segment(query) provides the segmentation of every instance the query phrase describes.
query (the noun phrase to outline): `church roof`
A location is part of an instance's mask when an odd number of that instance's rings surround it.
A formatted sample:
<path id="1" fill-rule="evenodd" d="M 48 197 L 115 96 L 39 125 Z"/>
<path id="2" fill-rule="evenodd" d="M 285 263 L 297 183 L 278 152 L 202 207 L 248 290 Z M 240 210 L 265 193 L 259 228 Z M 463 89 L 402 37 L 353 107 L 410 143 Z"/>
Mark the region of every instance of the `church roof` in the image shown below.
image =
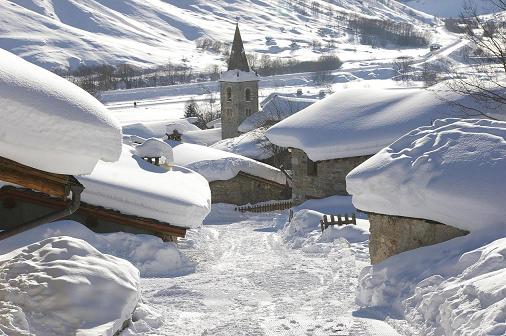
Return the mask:
<path id="1" fill-rule="evenodd" d="M 247 60 L 245 51 L 238 24 L 237 23 L 236 27 L 233 43 L 229 60 L 228 65 L 228 70 L 239 70 L 249 72 L 250 68 Z"/>

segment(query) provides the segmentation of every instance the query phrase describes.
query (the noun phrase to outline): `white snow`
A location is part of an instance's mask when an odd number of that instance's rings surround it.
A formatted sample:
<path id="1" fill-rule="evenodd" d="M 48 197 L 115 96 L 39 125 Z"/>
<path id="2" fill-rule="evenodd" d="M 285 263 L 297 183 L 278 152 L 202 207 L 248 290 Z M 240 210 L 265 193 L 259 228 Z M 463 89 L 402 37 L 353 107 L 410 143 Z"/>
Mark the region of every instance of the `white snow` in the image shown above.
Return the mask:
<path id="1" fill-rule="evenodd" d="M 498 8 L 492 4 L 492 1 L 486 0 L 446 0 L 442 1 L 438 0 L 402 0 L 403 3 L 417 10 L 440 17 L 450 17 L 457 18 L 466 13 L 465 9 L 471 4 L 471 7 L 476 8 L 478 14 L 487 14 L 496 12 Z"/>
<path id="2" fill-rule="evenodd" d="M 158 157 L 163 158 L 163 161 L 160 162 L 160 164 L 165 164 L 170 165 L 174 163 L 173 155 L 173 151 L 171 146 L 165 142 L 161 140 L 155 138 L 151 138 L 146 140 L 141 144 L 134 147 L 137 155 L 143 158 L 146 157 L 151 157 L 149 158 Z"/>
<path id="3" fill-rule="evenodd" d="M 246 157 L 216 149 L 193 144 L 187 144 L 183 143 L 173 147 L 175 164 L 186 167 L 201 174 L 210 182 L 218 180 L 228 180 L 233 178 L 241 171 L 245 173 L 276 182 L 282 184 L 286 184 L 286 177 L 280 170 L 271 166 Z"/>
<path id="4" fill-rule="evenodd" d="M 274 156 L 273 146 L 265 136 L 266 128 L 262 127 L 240 135 L 237 137 L 225 139 L 214 144 L 210 147 L 217 149 L 233 153 L 257 160 L 264 160 Z"/>
<path id="5" fill-rule="evenodd" d="M 219 81 L 222 82 L 241 82 L 256 81 L 260 81 L 260 77 L 256 72 L 249 70 L 251 71 L 233 70 L 230 70 L 222 72 Z"/>
<path id="6" fill-rule="evenodd" d="M 186 119 L 172 119 L 168 120 L 156 121 L 144 122 L 140 122 L 131 124 L 127 124 L 123 125 L 123 134 L 134 135 L 144 138 L 161 138 L 168 134 L 172 134 L 176 130 L 182 134 L 189 131 L 196 131 L 201 129 L 194 125 Z"/>
<path id="7" fill-rule="evenodd" d="M 469 231 L 492 230 L 506 231 L 506 210 L 503 203 L 506 198 L 506 122 L 493 121 L 485 119 L 446 119 L 435 121 L 432 126 L 421 127 L 410 132 L 353 170 L 347 177 L 347 190 L 353 197 L 353 204 L 360 210 L 386 214 L 429 219 Z"/>
<path id="8" fill-rule="evenodd" d="M 166 168 L 152 165 L 136 155 L 136 149 L 124 144 L 122 153 L 118 162 L 113 163 L 99 162 L 92 174 L 78 177 L 79 181 L 86 187 L 81 197 L 84 202 L 117 210 L 123 213 L 154 219 L 174 225 L 187 228 L 200 226 L 203 220 L 210 210 L 210 190 L 207 181 L 201 176 L 192 171 L 182 167 L 173 167 L 169 172 Z M 174 149 L 174 154 L 177 161 L 177 155 Z"/>
<path id="9" fill-rule="evenodd" d="M 68 237 L 52 237 L 18 249 L 0 257 L 0 332 L 4 335 L 38 335 L 42 336 L 63 335 L 100 335 L 111 336 L 121 329 L 124 322 L 130 319 L 139 299 L 139 271 L 128 262 L 112 256 L 102 254 L 85 241 Z"/>
<path id="10" fill-rule="evenodd" d="M 434 119 L 465 116 L 476 111 L 465 111 L 455 103 L 471 108 L 477 108 L 486 113 L 491 111 L 496 117 L 497 111 L 497 106 L 487 106 L 469 96 L 459 95 L 446 89 L 443 83 L 430 90 L 415 88 L 357 88 L 345 89 L 330 96 L 314 104 L 270 128 L 267 132 L 267 137 L 275 144 L 282 147 L 292 147 L 301 149 L 308 155 L 311 160 L 316 161 L 375 154 L 407 132 L 417 127 L 431 124 Z"/>
<path id="11" fill-rule="evenodd" d="M 194 270 L 194 266 L 178 249 L 176 243 L 164 242 L 159 238 L 151 235 L 139 234 L 133 234 L 122 232 L 103 234 L 95 233 L 82 224 L 68 220 L 64 220 L 42 225 L 4 240 L 0 246 L 0 255 L 9 253 L 26 245 L 36 243 L 42 239 L 54 237 L 65 236 L 83 240 L 102 253 L 114 256 L 128 261 L 138 269 L 142 277 L 168 277 L 187 274 Z"/>
<path id="12" fill-rule="evenodd" d="M 183 134 L 181 138 L 182 142 L 189 143 L 197 144 L 206 146 L 210 146 L 222 140 L 222 130 L 220 125 L 219 127 L 203 130 L 188 131 Z"/>
<path id="13" fill-rule="evenodd" d="M 0 105 L 2 109 L 0 116 L 0 155 L 26 165 L 46 171 L 64 174 L 86 174 L 92 171 L 98 160 L 116 161 L 120 153 L 122 136 L 119 125 L 102 104 L 85 91 L 60 77 L 28 62 L 0 48 Z"/>
<path id="14" fill-rule="evenodd" d="M 277 94 L 272 94 L 263 102 L 261 111 L 255 113 L 244 120 L 239 127 L 239 131 L 244 133 L 255 129 L 259 127 L 275 123 L 284 119 L 300 111 L 318 101 L 317 99 L 292 97 L 287 95 Z"/>

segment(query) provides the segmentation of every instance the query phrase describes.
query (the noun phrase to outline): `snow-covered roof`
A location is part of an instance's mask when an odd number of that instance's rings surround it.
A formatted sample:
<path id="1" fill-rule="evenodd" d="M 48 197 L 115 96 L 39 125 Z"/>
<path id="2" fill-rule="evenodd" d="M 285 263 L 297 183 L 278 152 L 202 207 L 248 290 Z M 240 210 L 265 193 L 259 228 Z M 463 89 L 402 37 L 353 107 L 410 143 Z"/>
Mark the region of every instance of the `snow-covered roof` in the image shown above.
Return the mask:
<path id="1" fill-rule="evenodd" d="M 212 120 L 205 125 L 209 128 L 216 128 L 221 127 L 222 123 L 221 118 L 217 118 L 217 119 Z"/>
<path id="2" fill-rule="evenodd" d="M 271 166 L 246 157 L 213 148 L 192 144 L 187 144 L 183 143 L 173 147 L 175 164 L 186 167 L 197 172 L 202 175 L 210 182 L 218 180 L 228 180 L 233 178 L 241 171 L 245 173 L 266 179 L 281 184 L 286 184 L 286 177 L 280 170 Z"/>
<path id="3" fill-rule="evenodd" d="M 395 88 L 391 89 L 375 88 L 360 88 L 346 89 L 336 93 L 316 103 L 271 127 L 267 132 L 267 137 L 275 144 L 282 147 L 291 147 L 303 150 L 311 160 L 316 161 L 373 154 L 394 141 L 407 132 L 422 125 L 430 125 L 432 121 L 439 118 L 458 117 L 465 115 L 461 107 L 449 102 L 457 102 L 468 107 L 484 108 L 482 104 L 471 97 L 450 92 L 441 84 L 430 90 L 418 88 Z"/>
<path id="4" fill-rule="evenodd" d="M 101 103 L 92 96 L 77 86 L 54 74 L 30 63 L 0 48 L 0 155 L 28 166 L 53 173 L 68 174 L 86 174 L 92 171 L 98 160 L 116 161 L 120 155 L 122 138 L 120 126 Z"/>
<path id="5" fill-rule="evenodd" d="M 199 226 L 210 210 L 210 190 L 207 182 L 201 175 L 182 167 L 174 167 L 171 171 L 151 164 L 136 155 L 136 149 L 124 144 L 120 160 L 114 163 L 99 162 L 91 175 L 77 177 L 79 181 L 86 187 L 82 195 L 82 200 L 87 203 L 117 210 L 123 213 L 154 219 L 177 226 L 190 228 Z"/>
<path id="6" fill-rule="evenodd" d="M 211 129 L 190 131 L 186 132 L 182 135 L 181 140 L 186 143 L 201 144 L 201 145 L 210 146 L 216 143 L 222 139 L 222 131 L 221 127 L 217 128 L 213 128 Z"/>
<path id="7" fill-rule="evenodd" d="M 270 141 L 265 137 L 266 128 L 262 127 L 232 138 L 224 139 L 211 146 L 213 148 L 248 157 L 257 160 L 262 160 L 270 158 L 274 155 Z"/>
<path id="8" fill-rule="evenodd" d="M 141 157 L 145 158 L 146 157 L 150 158 L 159 157 L 163 157 L 165 161 L 165 164 L 173 164 L 173 152 L 171 146 L 165 142 L 159 139 L 154 138 L 150 138 L 135 147 L 136 154 Z"/>
<path id="9" fill-rule="evenodd" d="M 219 81 L 222 82 L 239 82 L 256 81 L 260 81 L 260 78 L 258 74 L 253 71 L 231 70 L 227 70 L 229 71 L 222 72 Z"/>
<path id="10" fill-rule="evenodd" d="M 505 232 L 506 222 L 506 209 L 503 204 L 506 199 L 506 122 L 494 121 L 486 119 L 445 119 L 435 121 L 432 126 L 426 126 L 415 129 L 381 151 L 351 172 L 347 177 L 347 190 L 353 197 L 353 204 L 361 210 L 385 214 L 429 219 L 466 230 L 473 231 L 495 227 Z"/>
<path id="11" fill-rule="evenodd" d="M 123 127 L 123 134 L 134 135 L 144 138 L 161 138 L 168 134 L 172 134 L 176 130 L 182 134 L 189 131 L 196 131 L 201 129 L 191 123 L 192 120 L 185 119 L 178 119 L 148 122 L 137 123 L 125 125 Z"/>
<path id="12" fill-rule="evenodd" d="M 265 124 L 270 122 L 272 123 L 280 121 L 304 109 L 318 101 L 317 99 L 307 98 L 300 98 L 277 94 L 273 94 L 269 99 L 264 101 L 262 105 L 262 110 L 250 116 L 243 121 L 239 127 L 239 131 L 244 133 L 265 125 Z"/>

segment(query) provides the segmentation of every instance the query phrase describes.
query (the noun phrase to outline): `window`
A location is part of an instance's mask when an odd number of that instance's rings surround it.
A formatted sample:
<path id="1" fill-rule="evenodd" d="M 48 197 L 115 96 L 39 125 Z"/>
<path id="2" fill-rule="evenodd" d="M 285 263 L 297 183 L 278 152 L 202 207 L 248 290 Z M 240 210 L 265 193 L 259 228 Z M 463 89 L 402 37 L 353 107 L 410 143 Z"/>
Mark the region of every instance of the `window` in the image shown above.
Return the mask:
<path id="1" fill-rule="evenodd" d="M 251 89 L 249 88 L 248 87 L 245 91 L 245 99 L 247 102 L 251 102 Z"/>
<path id="2" fill-rule="evenodd" d="M 311 160 L 308 158 L 307 161 L 307 175 L 310 176 L 317 176 L 317 162 L 315 162 Z"/>
<path id="3" fill-rule="evenodd" d="M 227 87 L 226 90 L 226 99 L 228 102 L 232 101 L 232 91 L 231 87 Z"/>
<path id="4" fill-rule="evenodd" d="M 251 116 L 252 112 L 251 113 L 251 109 L 247 108 L 246 111 L 246 116 L 249 116 L 247 117 Z"/>

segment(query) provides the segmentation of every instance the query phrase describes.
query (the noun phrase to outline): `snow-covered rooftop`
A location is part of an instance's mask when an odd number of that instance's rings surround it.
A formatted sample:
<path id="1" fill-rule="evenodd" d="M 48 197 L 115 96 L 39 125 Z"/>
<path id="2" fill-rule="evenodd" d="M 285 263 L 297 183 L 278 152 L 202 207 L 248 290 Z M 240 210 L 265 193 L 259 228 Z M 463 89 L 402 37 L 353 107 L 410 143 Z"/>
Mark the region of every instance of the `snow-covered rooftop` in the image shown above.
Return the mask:
<path id="1" fill-rule="evenodd" d="M 68 174 L 86 174 L 92 171 L 98 160 L 116 161 L 120 155 L 122 138 L 120 126 L 101 103 L 92 96 L 77 86 L 54 74 L 30 63 L 0 48 L 0 155 L 31 167 L 55 173 Z"/>
<path id="2" fill-rule="evenodd" d="M 158 121 L 137 123 L 125 125 L 123 127 L 123 134 L 134 135 L 144 138 L 161 138 L 168 134 L 172 134 L 176 130 L 181 134 L 185 133 L 189 131 L 197 131 L 201 129 L 191 123 L 192 119 L 184 118 L 182 119 L 177 119 Z"/>
<path id="3" fill-rule="evenodd" d="M 301 98 L 278 94 L 271 94 L 262 104 L 262 110 L 252 115 L 244 120 L 239 127 L 239 131 L 245 133 L 265 125 L 267 123 L 274 123 L 282 120 L 304 109 L 318 101 L 317 99 L 309 98 Z"/>
<path id="4" fill-rule="evenodd" d="M 189 228 L 200 226 L 210 210 L 210 190 L 207 182 L 201 175 L 182 167 L 174 167 L 171 171 L 151 164 L 136 155 L 136 149 L 127 145 L 123 145 L 123 149 L 119 161 L 112 163 L 100 162 L 96 167 L 91 175 L 77 177 L 79 181 L 86 187 L 82 195 L 82 200 L 87 203 L 117 210 L 123 213 L 154 219 L 177 226 Z"/>
<path id="5" fill-rule="evenodd" d="M 253 71 L 245 71 L 239 70 L 235 69 L 237 70 L 230 70 L 222 72 L 219 81 L 222 82 L 239 82 L 256 81 L 260 81 L 260 78 L 258 74 Z"/>
<path id="6" fill-rule="evenodd" d="M 213 128 L 204 130 L 200 130 L 190 131 L 184 133 L 181 138 L 182 142 L 188 143 L 199 144 L 207 146 L 210 146 L 216 143 L 222 139 L 222 131 L 221 126 L 217 128 Z"/>
<path id="7" fill-rule="evenodd" d="M 211 146 L 213 148 L 248 157 L 257 160 L 262 160 L 270 158 L 274 155 L 273 146 L 265 136 L 266 128 L 261 127 L 233 138 L 224 139 Z"/>
<path id="8" fill-rule="evenodd" d="M 453 102 L 480 109 L 484 107 L 481 103 L 469 96 L 461 95 L 446 90 L 445 86 L 439 85 L 432 90 L 416 88 L 358 88 L 346 89 L 336 93 L 316 103 L 275 125 L 268 130 L 266 135 L 275 144 L 282 147 L 292 147 L 301 149 L 314 161 L 374 154 L 410 130 L 423 125 L 430 125 L 432 121 L 439 118 L 458 117 L 464 116 L 470 111 L 465 112 Z M 491 106 L 492 112 L 496 112 Z"/>
<path id="9" fill-rule="evenodd" d="M 202 175 L 210 182 L 218 180 L 228 180 L 233 178 L 241 171 L 245 173 L 259 177 L 282 184 L 286 184 L 286 177 L 279 169 L 243 156 L 208 147 L 192 144 L 187 144 L 183 143 L 173 147 L 175 164 L 186 167 L 197 172 Z"/>
<path id="10" fill-rule="evenodd" d="M 506 122 L 494 121 L 486 119 L 446 119 L 435 121 L 432 126 L 426 126 L 415 129 L 381 151 L 351 172 L 347 177 L 347 190 L 353 197 L 353 204 L 361 210 L 385 214 L 428 219 L 436 221 L 466 230 L 473 231 L 494 227 L 506 234 L 506 209 L 503 204 L 506 197 Z"/>

